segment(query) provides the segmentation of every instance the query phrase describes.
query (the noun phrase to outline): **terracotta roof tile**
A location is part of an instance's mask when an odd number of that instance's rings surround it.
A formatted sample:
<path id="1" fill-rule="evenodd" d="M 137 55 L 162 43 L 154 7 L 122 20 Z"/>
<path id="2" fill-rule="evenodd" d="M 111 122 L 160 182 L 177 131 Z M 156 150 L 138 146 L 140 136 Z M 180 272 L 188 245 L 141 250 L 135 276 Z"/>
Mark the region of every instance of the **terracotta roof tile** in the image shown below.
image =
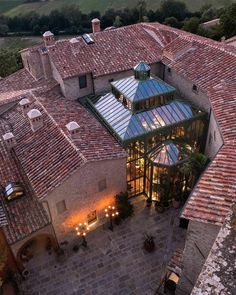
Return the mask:
<path id="1" fill-rule="evenodd" d="M 52 61 L 63 78 L 65 78 L 90 72 L 95 76 L 100 76 L 115 72 L 119 72 L 133 68 L 135 64 L 142 60 L 150 64 L 155 62 L 160 59 L 161 47 L 142 27 L 142 25 L 132 25 L 130 26 L 96 33 L 91 35 L 95 42 L 93 44 L 87 45 L 81 37 L 77 38 L 78 42 L 72 44 L 69 40 L 57 41 L 55 46 L 49 46 L 49 54 Z"/>

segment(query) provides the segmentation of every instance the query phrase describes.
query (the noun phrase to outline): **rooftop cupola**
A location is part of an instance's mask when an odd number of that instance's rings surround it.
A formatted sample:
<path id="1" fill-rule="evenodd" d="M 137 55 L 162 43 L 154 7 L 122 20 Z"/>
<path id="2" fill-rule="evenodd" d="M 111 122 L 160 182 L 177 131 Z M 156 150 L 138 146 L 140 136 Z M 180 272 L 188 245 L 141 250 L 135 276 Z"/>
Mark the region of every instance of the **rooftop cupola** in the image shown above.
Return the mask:
<path id="1" fill-rule="evenodd" d="M 54 35 L 51 31 L 47 31 L 43 34 L 43 38 L 45 46 L 50 46 L 55 44 L 55 40 Z"/>
<path id="2" fill-rule="evenodd" d="M 13 148 L 16 144 L 16 140 L 15 137 L 12 132 L 7 132 L 9 133 L 5 133 L 3 136 L 3 139 L 5 143 L 7 148 L 9 149 Z"/>
<path id="3" fill-rule="evenodd" d="M 150 67 L 147 63 L 143 62 L 141 62 L 135 66 L 134 69 L 134 73 L 135 79 L 141 80 L 145 80 L 149 78 L 150 78 L 150 72 L 151 68 Z"/>
<path id="4" fill-rule="evenodd" d="M 100 32 L 101 31 L 100 24 L 100 20 L 97 18 L 96 18 L 91 21 L 92 23 L 92 32 L 95 33 Z"/>
<path id="5" fill-rule="evenodd" d="M 78 132 L 80 127 L 78 123 L 74 121 L 69 122 L 66 126 L 66 127 L 72 139 L 78 139 L 79 135 L 79 133 Z"/>
<path id="6" fill-rule="evenodd" d="M 28 113 L 30 107 L 30 103 L 29 99 L 25 98 L 23 98 L 19 103 L 20 107 L 21 105 L 22 112 L 24 116 Z"/>
<path id="7" fill-rule="evenodd" d="M 42 114 L 39 110 L 35 109 L 30 110 L 27 114 L 28 118 L 29 118 L 32 131 L 35 132 L 41 128 L 43 127 L 43 119 Z"/>

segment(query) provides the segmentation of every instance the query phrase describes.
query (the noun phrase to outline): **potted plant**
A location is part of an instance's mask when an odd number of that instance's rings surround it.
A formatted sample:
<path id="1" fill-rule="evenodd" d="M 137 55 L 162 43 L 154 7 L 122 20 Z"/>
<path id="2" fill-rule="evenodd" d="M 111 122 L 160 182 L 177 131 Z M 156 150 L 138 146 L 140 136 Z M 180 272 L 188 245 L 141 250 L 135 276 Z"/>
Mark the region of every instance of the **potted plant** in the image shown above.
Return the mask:
<path id="1" fill-rule="evenodd" d="M 147 198 L 146 202 L 146 206 L 149 207 L 151 207 L 152 203 L 152 202 L 151 198 Z"/>
<path id="2" fill-rule="evenodd" d="M 154 251 L 155 250 L 155 246 L 154 237 L 147 234 L 146 234 L 144 242 L 144 249 L 148 252 L 150 253 Z"/>

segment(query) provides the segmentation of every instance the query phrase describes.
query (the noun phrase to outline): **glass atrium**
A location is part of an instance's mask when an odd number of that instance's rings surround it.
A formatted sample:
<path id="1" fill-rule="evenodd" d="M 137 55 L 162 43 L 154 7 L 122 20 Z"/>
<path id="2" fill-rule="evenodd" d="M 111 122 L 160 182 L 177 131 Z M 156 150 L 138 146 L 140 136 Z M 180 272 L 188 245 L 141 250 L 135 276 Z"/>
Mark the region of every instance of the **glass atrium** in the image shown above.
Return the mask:
<path id="1" fill-rule="evenodd" d="M 103 96 L 88 99 L 88 103 L 91 109 L 128 152 L 127 165 L 127 183 L 130 196 L 134 196 L 139 194 L 144 193 L 153 200 L 160 200 L 160 195 L 158 187 L 165 177 L 168 179 L 170 186 L 180 182 L 184 185 L 184 180 L 178 168 L 182 161 L 186 161 L 192 152 L 202 152 L 205 144 L 205 137 L 207 126 L 207 114 L 189 104 L 185 101 L 175 98 L 176 94 L 175 88 L 158 78 L 150 75 L 150 66 L 141 61 L 134 69 L 134 75 L 111 83 L 111 92 Z"/>

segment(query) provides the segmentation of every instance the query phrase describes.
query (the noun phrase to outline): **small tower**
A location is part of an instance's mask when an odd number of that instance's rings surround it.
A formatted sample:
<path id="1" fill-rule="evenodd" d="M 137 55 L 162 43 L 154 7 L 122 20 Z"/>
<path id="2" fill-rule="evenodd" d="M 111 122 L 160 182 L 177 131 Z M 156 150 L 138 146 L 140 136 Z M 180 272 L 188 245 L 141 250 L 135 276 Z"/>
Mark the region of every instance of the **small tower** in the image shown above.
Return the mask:
<path id="1" fill-rule="evenodd" d="M 30 107 L 30 103 L 29 99 L 25 98 L 23 98 L 19 103 L 19 104 L 21 107 L 21 109 L 24 117 L 29 111 Z"/>
<path id="2" fill-rule="evenodd" d="M 5 133 L 3 136 L 3 139 L 6 145 L 7 149 L 9 149 L 9 150 L 13 148 L 16 144 L 16 140 L 15 137 L 12 132 L 7 132 L 9 133 Z"/>
<path id="3" fill-rule="evenodd" d="M 43 127 L 43 121 L 42 114 L 39 110 L 35 109 L 30 110 L 27 114 L 27 115 L 29 119 L 32 131 L 35 132 L 41 128 Z"/>
<path id="4" fill-rule="evenodd" d="M 100 24 L 100 20 L 97 18 L 96 18 L 91 21 L 92 23 L 92 32 L 95 33 L 100 32 L 101 31 Z"/>
<path id="5" fill-rule="evenodd" d="M 135 79 L 141 80 L 145 80 L 149 78 L 150 78 L 150 67 L 147 63 L 143 62 L 141 62 L 134 67 L 134 71 Z"/>
<path id="6" fill-rule="evenodd" d="M 45 46 L 50 46 L 55 44 L 55 40 L 54 35 L 51 31 L 47 31 L 43 34 L 43 38 Z"/>
<path id="7" fill-rule="evenodd" d="M 78 132 L 80 127 L 77 122 L 73 121 L 69 122 L 66 126 L 67 130 L 68 130 L 69 134 L 70 135 L 72 139 L 77 139 L 79 138 L 79 134 Z"/>

